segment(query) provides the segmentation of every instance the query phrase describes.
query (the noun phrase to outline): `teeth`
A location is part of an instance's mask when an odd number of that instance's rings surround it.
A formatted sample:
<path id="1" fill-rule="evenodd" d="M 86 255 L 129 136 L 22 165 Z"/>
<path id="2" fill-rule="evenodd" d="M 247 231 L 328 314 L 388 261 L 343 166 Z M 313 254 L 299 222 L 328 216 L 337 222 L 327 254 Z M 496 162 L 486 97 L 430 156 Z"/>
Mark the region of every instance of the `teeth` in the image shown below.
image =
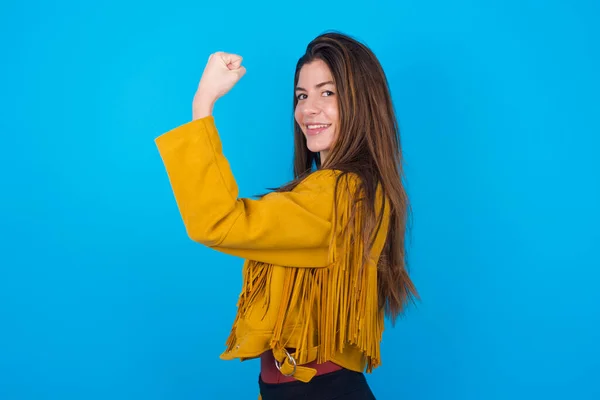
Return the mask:
<path id="1" fill-rule="evenodd" d="M 308 125 L 306 126 L 310 129 L 314 129 L 323 128 L 330 126 L 327 124 L 325 125 Z"/>

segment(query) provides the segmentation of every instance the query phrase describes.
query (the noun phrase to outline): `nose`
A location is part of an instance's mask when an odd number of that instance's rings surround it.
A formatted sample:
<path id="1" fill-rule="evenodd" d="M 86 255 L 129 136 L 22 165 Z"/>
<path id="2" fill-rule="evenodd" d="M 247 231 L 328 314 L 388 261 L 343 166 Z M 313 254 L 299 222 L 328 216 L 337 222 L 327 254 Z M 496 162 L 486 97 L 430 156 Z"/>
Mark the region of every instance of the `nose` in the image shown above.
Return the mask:
<path id="1" fill-rule="evenodd" d="M 305 115 L 316 115 L 320 112 L 320 108 L 318 104 L 318 102 L 308 99 L 306 99 L 303 103 L 301 107 L 302 113 Z"/>

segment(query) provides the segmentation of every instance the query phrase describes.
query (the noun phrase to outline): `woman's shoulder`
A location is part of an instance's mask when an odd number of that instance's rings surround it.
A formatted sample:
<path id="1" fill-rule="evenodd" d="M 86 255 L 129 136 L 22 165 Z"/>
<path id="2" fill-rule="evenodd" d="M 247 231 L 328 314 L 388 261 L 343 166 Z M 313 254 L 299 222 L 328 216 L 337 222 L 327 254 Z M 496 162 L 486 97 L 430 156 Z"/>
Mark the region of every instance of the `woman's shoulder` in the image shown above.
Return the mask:
<path id="1" fill-rule="evenodd" d="M 298 186 L 315 186 L 328 187 L 332 189 L 338 184 L 345 185 L 355 189 L 361 181 L 359 175 L 353 172 L 349 172 L 336 169 L 320 169 L 311 173 L 300 182 Z"/>

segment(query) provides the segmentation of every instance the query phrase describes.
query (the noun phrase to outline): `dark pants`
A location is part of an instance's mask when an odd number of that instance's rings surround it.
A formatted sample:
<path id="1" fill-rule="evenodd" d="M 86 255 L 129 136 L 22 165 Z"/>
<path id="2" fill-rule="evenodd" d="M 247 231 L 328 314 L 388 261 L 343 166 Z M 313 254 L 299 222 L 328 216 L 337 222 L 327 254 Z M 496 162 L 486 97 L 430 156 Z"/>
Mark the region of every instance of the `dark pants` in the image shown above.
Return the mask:
<path id="1" fill-rule="evenodd" d="M 259 374 L 259 387 L 262 400 L 294 400 L 299 399 L 322 400 L 376 400 L 366 380 L 364 374 L 344 369 L 313 377 L 311 381 L 307 383 L 299 381 L 271 384 L 263 382 Z"/>

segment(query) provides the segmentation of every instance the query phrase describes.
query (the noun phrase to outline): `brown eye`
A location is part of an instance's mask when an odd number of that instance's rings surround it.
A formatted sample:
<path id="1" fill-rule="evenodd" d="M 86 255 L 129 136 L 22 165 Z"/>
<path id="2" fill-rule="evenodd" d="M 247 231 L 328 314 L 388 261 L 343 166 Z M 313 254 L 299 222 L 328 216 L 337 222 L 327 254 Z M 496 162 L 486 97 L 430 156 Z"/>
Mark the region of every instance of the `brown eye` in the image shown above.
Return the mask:
<path id="1" fill-rule="evenodd" d="M 299 94 L 298 96 L 297 94 L 297 99 L 300 100 L 302 100 L 301 96 L 304 96 L 306 94 Z"/>
<path id="2" fill-rule="evenodd" d="M 332 91 L 327 91 L 323 92 L 323 94 L 328 93 L 328 96 L 330 96 L 334 94 Z"/>

